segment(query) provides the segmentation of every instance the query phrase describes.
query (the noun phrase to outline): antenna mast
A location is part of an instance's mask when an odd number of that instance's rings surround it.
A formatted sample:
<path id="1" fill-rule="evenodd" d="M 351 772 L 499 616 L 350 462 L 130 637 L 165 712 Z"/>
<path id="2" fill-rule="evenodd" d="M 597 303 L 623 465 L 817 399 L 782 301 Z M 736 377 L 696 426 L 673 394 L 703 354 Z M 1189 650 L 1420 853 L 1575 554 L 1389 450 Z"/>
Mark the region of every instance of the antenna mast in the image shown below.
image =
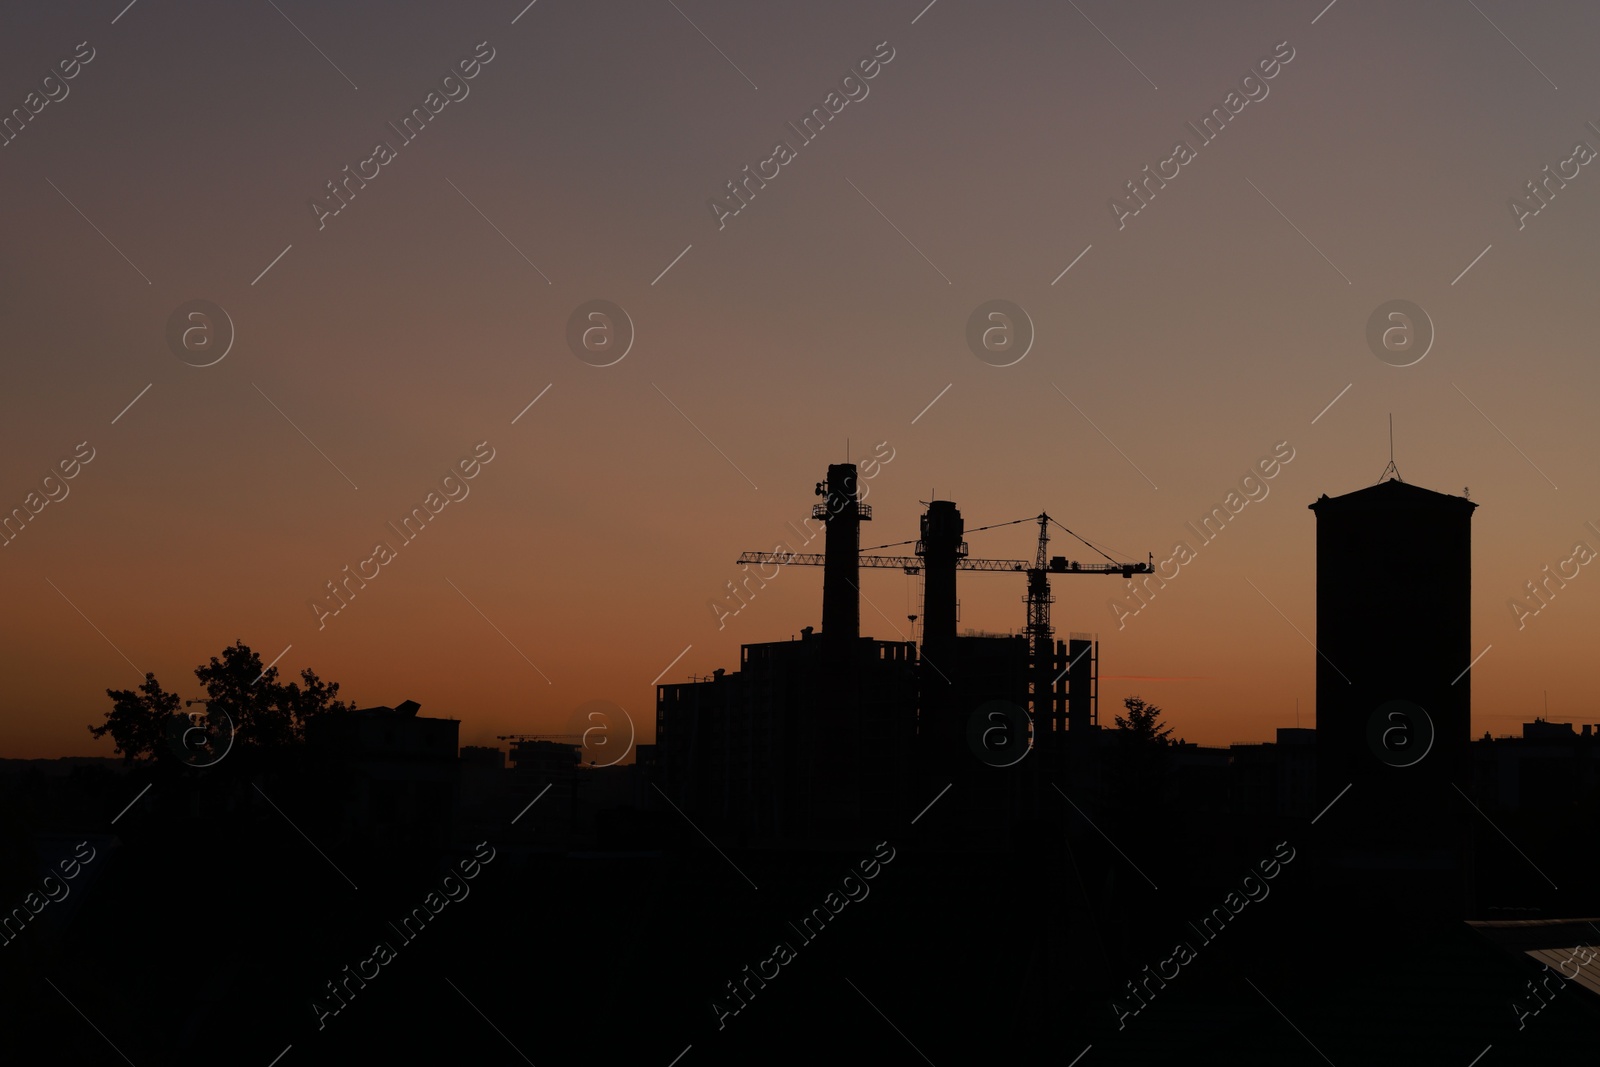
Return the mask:
<path id="1" fill-rule="evenodd" d="M 1392 412 L 1389 416 L 1389 443 L 1390 447 L 1389 462 L 1380 476 L 1380 483 L 1384 476 L 1392 471 L 1394 475 L 1394 480 L 1403 481 L 1395 462 L 1394 455 L 1393 426 Z"/>

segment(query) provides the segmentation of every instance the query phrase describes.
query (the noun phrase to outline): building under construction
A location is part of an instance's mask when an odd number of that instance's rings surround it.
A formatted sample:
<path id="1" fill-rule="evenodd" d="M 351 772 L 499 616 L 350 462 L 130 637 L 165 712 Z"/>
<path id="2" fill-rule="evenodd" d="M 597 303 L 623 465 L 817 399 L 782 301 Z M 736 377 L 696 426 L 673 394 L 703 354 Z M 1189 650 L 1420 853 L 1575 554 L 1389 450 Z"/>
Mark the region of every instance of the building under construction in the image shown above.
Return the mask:
<path id="1" fill-rule="evenodd" d="M 970 558 L 960 511 L 952 501 L 928 502 L 913 556 L 862 555 L 860 525 L 873 516 L 859 498 L 856 465 L 831 464 L 812 517 L 825 523 L 824 554 L 750 552 L 737 562 L 760 565 L 820 565 L 823 569 L 822 632 L 807 626 L 797 640 L 742 645 L 738 671 L 717 670 L 711 678 L 658 686 L 656 745 L 661 787 L 684 811 L 750 843 L 845 839 L 884 825 L 901 825 L 947 783 L 968 785 L 963 812 L 992 827 L 992 816 L 1036 810 L 1053 776 L 1084 760 L 1097 720 L 1097 645 L 1091 634 L 1057 642 L 1050 621 L 1050 574 L 1132 575 L 1151 571 L 1149 563 L 1082 564 L 1047 555 L 1050 516 L 1037 516 L 1041 531 L 1034 561 Z M 922 641 L 882 641 L 861 635 L 859 574 L 862 567 L 897 568 L 922 577 L 923 590 Z M 980 636 L 957 633 L 957 575 L 981 571 L 1011 572 L 1026 576 L 1027 625 L 1019 635 Z"/>

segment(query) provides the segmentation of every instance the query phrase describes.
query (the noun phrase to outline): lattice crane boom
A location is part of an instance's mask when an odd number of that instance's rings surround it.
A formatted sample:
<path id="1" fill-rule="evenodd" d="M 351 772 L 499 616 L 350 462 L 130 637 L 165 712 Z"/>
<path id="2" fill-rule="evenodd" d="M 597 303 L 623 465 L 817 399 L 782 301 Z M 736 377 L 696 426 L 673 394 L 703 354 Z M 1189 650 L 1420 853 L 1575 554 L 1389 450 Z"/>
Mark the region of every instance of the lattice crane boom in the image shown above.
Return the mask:
<path id="1" fill-rule="evenodd" d="M 1135 574 L 1153 572 L 1150 563 L 1110 564 L 1082 563 L 1055 556 L 1048 561 L 1044 569 L 1051 574 L 1065 574 L 1076 573 L 1118 575 L 1129 579 Z M 826 557 L 820 553 L 744 552 L 734 561 L 740 565 L 801 565 L 822 566 Z M 956 562 L 956 569 L 960 571 L 1000 571 L 1022 573 L 1031 569 L 1030 562 L 1022 560 L 961 558 Z M 882 556 L 862 554 L 858 557 L 862 567 L 901 569 L 916 574 L 922 567 L 922 559 L 916 556 Z"/>

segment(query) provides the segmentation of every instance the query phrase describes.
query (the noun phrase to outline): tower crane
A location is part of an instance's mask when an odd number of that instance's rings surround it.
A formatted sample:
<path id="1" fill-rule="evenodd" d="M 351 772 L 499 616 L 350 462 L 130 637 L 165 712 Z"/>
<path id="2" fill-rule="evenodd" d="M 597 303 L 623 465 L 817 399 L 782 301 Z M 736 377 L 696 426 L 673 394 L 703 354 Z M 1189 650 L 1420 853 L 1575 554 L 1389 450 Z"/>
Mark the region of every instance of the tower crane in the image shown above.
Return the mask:
<path id="1" fill-rule="evenodd" d="M 1025 522 L 1038 522 L 1040 530 L 1035 560 L 970 558 L 966 554 L 964 541 L 954 568 L 959 571 L 989 572 L 996 571 L 1025 573 L 1027 577 L 1027 633 L 1036 652 L 1039 640 L 1047 642 L 1052 633 L 1049 605 L 1053 602 L 1048 579 L 1049 574 L 1088 574 L 1119 575 L 1127 580 L 1135 574 L 1153 573 L 1153 563 L 1085 563 L 1060 556 L 1048 557 L 1049 523 L 1056 521 L 1045 512 L 1037 516 L 979 528 L 972 532 Z M 743 552 L 735 562 L 740 565 L 797 565 L 824 566 L 827 557 L 822 553 Z M 859 555 L 859 566 L 871 568 L 897 568 L 908 574 L 918 574 L 923 566 L 921 545 L 918 541 L 917 556 L 876 555 L 864 552 Z"/>
<path id="2" fill-rule="evenodd" d="M 859 567 L 898 569 L 908 574 L 921 573 L 924 589 L 920 662 L 932 669 L 945 684 L 927 680 L 920 711 L 928 716 L 931 732 L 950 742 L 958 732 L 961 711 L 951 675 L 938 665 L 942 661 L 956 670 L 957 572 L 1021 572 L 1027 576 L 1025 637 L 1028 663 L 1022 682 L 1031 715 L 1034 745 L 1055 749 L 1054 738 L 1093 722 L 1095 697 L 1094 660 L 1077 667 L 1088 648 L 1076 651 L 1064 670 L 1052 677 L 1061 658 L 1052 642 L 1050 574 L 1102 574 L 1124 576 L 1154 573 L 1153 556 L 1143 563 L 1120 562 L 1046 513 L 976 528 L 972 532 L 1037 521 L 1040 535 L 1033 560 L 970 558 L 961 513 L 952 500 L 924 501 L 920 539 L 876 546 L 862 553 L 859 539 L 860 523 L 871 518 L 871 510 L 861 502 L 854 463 L 829 464 L 827 481 L 816 484 L 816 493 L 828 501 L 813 508 L 813 517 L 826 523 L 825 553 L 807 554 L 790 550 L 741 553 L 738 565 L 807 565 L 824 567 L 821 656 L 834 670 L 849 662 L 859 638 Z M 1048 554 L 1051 522 L 1104 557 L 1105 563 L 1084 563 Z M 1074 667 L 1089 674 L 1087 686 L 1072 682 L 1058 698 L 1055 684 Z M 915 556 L 877 555 L 876 551 L 915 543 Z"/>
<path id="3" fill-rule="evenodd" d="M 1026 628 L 1031 666 L 1028 684 L 1031 704 L 1036 716 L 1048 710 L 1053 680 L 1050 676 L 1053 662 L 1050 574 L 1086 574 L 1119 575 L 1124 578 L 1153 572 L 1153 557 L 1145 563 L 1121 563 L 1111 560 L 1105 563 L 1086 563 L 1048 554 L 1049 525 L 1053 522 L 1069 533 L 1073 533 L 1043 511 L 1037 516 L 978 528 L 972 532 L 1025 522 L 1037 522 L 1040 531 L 1034 560 L 972 558 L 966 555 L 966 542 L 960 541 L 954 566 L 957 571 L 986 572 L 1020 572 L 1026 574 Z M 826 554 L 774 552 L 744 552 L 736 562 L 741 565 L 826 565 Z M 859 553 L 860 567 L 901 569 L 908 574 L 917 574 L 923 567 L 923 541 L 917 541 L 915 556 L 894 556 Z"/>
<path id="4" fill-rule="evenodd" d="M 510 741 L 510 759 L 516 766 L 549 767 L 581 764 L 581 734 L 558 734 L 520 733 L 509 735 L 498 735 L 497 740 Z M 541 750 L 538 746 L 540 742 L 558 744 L 561 755 L 556 755 L 557 749 Z"/>

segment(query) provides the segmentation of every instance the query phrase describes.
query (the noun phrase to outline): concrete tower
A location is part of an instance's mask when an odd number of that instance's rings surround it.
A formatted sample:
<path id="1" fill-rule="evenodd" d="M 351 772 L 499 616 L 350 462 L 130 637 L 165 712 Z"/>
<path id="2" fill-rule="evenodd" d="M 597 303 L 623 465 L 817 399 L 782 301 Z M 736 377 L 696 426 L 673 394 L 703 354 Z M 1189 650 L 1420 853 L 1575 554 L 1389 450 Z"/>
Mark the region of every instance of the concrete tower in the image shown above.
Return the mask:
<path id="1" fill-rule="evenodd" d="M 957 505 L 950 501 L 931 501 L 921 521 L 921 537 L 916 546 L 916 554 L 922 557 L 924 573 L 923 646 L 927 655 L 935 660 L 953 661 L 957 622 L 956 565 L 968 552 L 963 538 L 964 523 Z"/>
<path id="2" fill-rule="evenodd" d="M 847 657 L 860 635 L 860 600 L 859 585 L 860 521 L 871 518 L 871 508 L 859 502 L 856 464 L 830 464 L 826 481 L 816 485 L 816 493 L 826 501 L 813 507 L 813 518 L 825 521 L 825 563 L 823 581 L 822 639 L 830 658 Z"/>
<path id="3" fill-rule="evenodd" d="M 1316 737 L 1320 804 L 1327 804 L 1350 786 L 1325 828 L 1347 866 L 1438 872 L 1439 887 L 1456 886 L 1463 863 L 1461 827 L 1464 804 L 1453 786 L 1467 787 L 1469 767 L 1471 662 L 1474 655 L 1470 627 L 1472 501 L 1406 484 L 1397 477 L 1338 497 L 1323 496 L 1309 506 L 1317 520 L 1316 639 Z"/>

